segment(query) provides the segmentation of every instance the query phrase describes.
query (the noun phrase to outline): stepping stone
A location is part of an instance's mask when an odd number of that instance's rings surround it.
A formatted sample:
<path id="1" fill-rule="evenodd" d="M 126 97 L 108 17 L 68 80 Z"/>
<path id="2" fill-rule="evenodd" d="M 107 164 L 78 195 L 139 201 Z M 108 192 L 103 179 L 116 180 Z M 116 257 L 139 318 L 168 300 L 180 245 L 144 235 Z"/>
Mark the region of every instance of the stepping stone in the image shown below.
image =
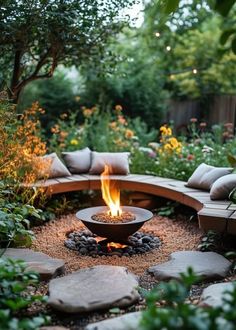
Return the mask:
<path id="1" fill-rule="evenodd" d="M 227 259 L 220 255 L 214 252 L 183 251 L 178 251 L 180 252 L 175 252 L 170 255 L 170 261 L 165 263 L 153 266 L 147 270 L 154 275 L 156 279 L 161 280 L 180 279 L 180 273 L 186 272 L 188 267 L 192 268 L 196 274 L 206 280 L 211 279 L 217 279 L 226 277 L 227 274 L 231 267 L 231 263 Z"/>
<path id="2" fill-rule="evenodd" d="M 59 326 L 43 326 L 45 327 L 41 327 L 40 330 L 69 330 L 69 328 L 67 328 Z"/>
<path id="3" fill-rule="evenodd" d="M 72 313 L 93 311 L 115 307 L 123 307 L 131 305 L 139 300 L 139 294 L 137 290 L 138 282 L 135 276 L 125 268 L 116 266 L 98 265 L 90 268 L 82 269 L 64 277 L 51 280 L 49 284 L 49 300 L 48 302 L 50 306 L 60 311 Z"/>
<path id="4" fill-rule="evenodd" d="M 227 294 L 224 294 L 225 291 L 232 291 L 234 286 L 233 286 L 233 282 L 225 282 L 223 283 L 219 283 L 211 285 L 204 289 L 201 296 L 200 301 L 200 305 L 203 306 L 217 307 L 221 307 L 223 303 L 223 296 L 227 298 Z M 234 282 L 235 285 L 236 283 L 236 282 Z"/>
<path id="5" fill-rule="evenodd" d="M 105 320 L 91 324 L 85 327 L 85 330 L 134 330 L 138 330 L 139 328 L 139 324 L 141 317 L 142 312 L 133 312 L 135 313 L 130 313 L 117 317 L 111 319 Z"/>
<path id="6" fill-rule="evenodd" d="M 30 270 L 38 272 L 41 280 L 48 280 L 64 273 L 64 261 L 60 259 L 54 259 L 43 253 L 34 251 L 29 249 L 22 249 L 8 248 L 4 254 L 4 257 L 12 258 L 12 259 L 25 261 L 27 266 L 27 270 Z"/>

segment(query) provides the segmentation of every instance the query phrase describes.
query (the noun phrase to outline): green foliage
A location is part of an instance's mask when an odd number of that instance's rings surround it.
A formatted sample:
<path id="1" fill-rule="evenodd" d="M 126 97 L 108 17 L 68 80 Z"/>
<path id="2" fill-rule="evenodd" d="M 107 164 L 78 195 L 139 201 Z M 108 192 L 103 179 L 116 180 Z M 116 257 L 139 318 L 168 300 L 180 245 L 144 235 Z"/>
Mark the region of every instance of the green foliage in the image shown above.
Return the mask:
<path id="1" fill-rule="evenodd" d="M 49 128 L 55 124 L 59 116 L 70 111 L 74 112 L 78 112 L 77 92 L 75 86 L 77 83 L 77 81 L 72 81 L 67 75 L 65 70 L 57 70 L 52 78 L 47 80 L 37 80 L 26 86 L 20 98 L 19 103 L 17 107 L 18 112 L 23 112 L 26 108 L 30 107 L 32 103 L 38 101 L 42 108 L 47 110 L 44 114 L 40 116 L 40 120 L 43 128 L 48 132 Z"/>
<path id="2" fill-rule="evenodd" d="M 179 204 L 176 202 L 168 201 L 170 202 L 167 202 L 166 206 L 163 206 L 157 209 L 157 214 L 160 216 L 169 217 L 173 217 L 171 216 L 175 215 L 175 209 Z"/>
<path id="3" fill-rule="evenodd" d="M 10 245 L 17 246 L 30 246 L 34 237 L 33 233 L 30 229 L 30 222 L 37 220 L 43 220 L 44 216 L 42 210 L 36 209 L 31 205 L 21 202 L 15 193 L 13 188 L 7 185 L 0 181 L 0 247 L 6 247 Z"/>
<path id="4" fill-rule="evenodd" d="M 48 78 L 52 76 L 54 71 L 59 64 L 79 66 L 83 61 L 104 62 L 104 55 L 106 52 L 106 42 L 122 28 L 127 21 L 127 17 L 121 14 L 123 8 L 132 4 L 133 0 L 121 0 L 117 1 L 81 0 L 61 1 L 57 0 L 49 1 L 45 1 L 37 0 L 32 2 L 13 0 L 11 1 L 2 1 L 0 7 L 0 51 L 1 55 L 0 66 L 0 83 L 4 82 L 8 84 L 10 97 L 17 101 L 20 92 L 28 83 L 36 79 L 43 78 Z"/>
<path id="5" fill-rule="evenodd" d="M 136 145 L 138 146 L 142 143 L 149 143 L 157 134 L 156 130 L 148 130 L 147 125 L 139 119 L 131 120 L 125 117 L 122 113 L 122 107 L 118 105 L 110 111 L 102 111 L 99 107 L 87 108 L 83 107 L 84 122 L 79 126 L 77 119 L 76 114 L 71 114 L 66 118 L 60 118 L 57 122 L 55 126 L 51 128 L 53 134 L 51 138 L 49 147 L 50 151 L 56 151 L 59 153 L 64 150 L 70 151 L 77 150 L 84 147 L 89 147 L 93 150 L 106 152 L 104 151 L 128 151 L 133 149 Z"/>
<path id="6" fill-rule="evenodd" d="M 194 305 L 186 301 L 189 295 L 189 291 L 192 285 L 199 281 L 199 280 L 190 268 L 186 274 L 181 274 L 181 282 L 172 280 L 168 283 L 161 283 L 147 295 L 147 310 L 143 312 L 140 325 L 143 330 L 172 330 L 176 329 L 195 330 L 221 330 L 222 326 L 230 330 L 235 330 L 235 320 L 236 314 L 235 310 L 236 298 L 236 285 L 231 292 L 226 292 L 224 298 L 222 306 L 217 308 L 206 308 Z M 162 304 L 162 306 L 157 306 L 157 303 Z"/>
<path id="7" fill-rule="evenodd" d="M 36 330 L 40 328 L 40 326 L 44 325 L 49 322 L 49 318 L 45 316 L 26 316 L 26 309 L 34 303 L 44 302 L 45 298 L 40 296 L 32 295 L 29 291 L 29 286 L 34 287 L 38 282 L 38 275 L 31 271 L 27 271 L 24 263 L 20 261 L 12 261 L 14 260 L 0 258 L 0 328 L 6 330 Z"/>
<path id="8" fill-rule="evenodd" d="M 235 39 L 236 38 L 235 19 L 231 21 L 231 27 L 230 31 L 228 27 L 229 26 L 229 22 L 226 18 L 229 18 L 234 6 L 236 2 L 235 0 L 207 0 L 203 1 L 199 0 L 193 0 L 192 3 L 201 7 L 202 6 L 206 7 L 208 6 L 217 13 L 218 13 L 225 18 L 225 22 L 223 26 L 220 40 L 222 44 L 225 44 L 228 38 L 231 38 L 231 47 L 235 55 L 236 54 Z M 157 0 L 157 5 L 156 3 L 157 8 L 161 9 L 163 13 L 167 15 L 172 14 L 178 11 L 182 7 L 188 6 L 189 4 L 183 1 L 179 0 Z"/>
<path id="9" fill-rule="evenodd" d="M 162 63 L 160 63 L 160 57 L 158 52 L 153 53 L 143 36 L 142 28 L 138 29 L 134 29 L 126 30 L 116 41 L 109 45 L 109 49 L 120 58 L 113 71 L 102 75 L 98 75 L 94 68 L 87 67 L 81 72 L 85 80 L 85 89 L 81 96 L 81 102 L 89 107 L 98 103 L 102 105 L 104 110 L 117 104 L 121 104 L 125 114 L 132 118 L 139 117 L 145 120 L 149 127 L 156 127 L 160 125 L 163 114 L 166 108 L 166 104 L 165 100 L 169 97 L 169 93 L 164 89 L 165 79 L 163 75 Z"/>
<path id="10" fill-rule="evenodd" d="M 210 230 L 211 231 L 208 231 L 206 235 L 201 239 L 201 243 L 198 245 L 198 249 L 201 251 L 205 252 L 206 251 L 218 251 L 220 248 L 222 244 L 222 237 L 220 234 Z"/>

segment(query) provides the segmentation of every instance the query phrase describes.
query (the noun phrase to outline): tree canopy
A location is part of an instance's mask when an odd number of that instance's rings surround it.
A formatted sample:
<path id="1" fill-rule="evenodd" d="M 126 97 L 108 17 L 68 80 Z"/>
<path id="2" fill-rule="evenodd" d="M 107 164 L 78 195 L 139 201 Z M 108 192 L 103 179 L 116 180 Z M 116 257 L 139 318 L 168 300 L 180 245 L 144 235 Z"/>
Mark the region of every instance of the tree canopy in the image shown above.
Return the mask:
<path id="1" fill-rule="evenodd" d="M 65 65 L 80 65 L 83 61 L 101 59 L 102 54 L 106 52 L 106 43 L 109 38 L 119 31 L 127 20 L 126 16 L 120 14 L 123 8 L 132 4 L 134 0 L 102 0 L 3 0 L 0 4 L 0 51 L 1 55 L 0 62 L 0 81 L 1 85 L 6 84 L 8 88 L 10 98 L 17 102 L 20 93 L 27 84 L 32 81 L 41 78 L 48 78 L 52 76 L 57 66 L 61 63 Z"/>

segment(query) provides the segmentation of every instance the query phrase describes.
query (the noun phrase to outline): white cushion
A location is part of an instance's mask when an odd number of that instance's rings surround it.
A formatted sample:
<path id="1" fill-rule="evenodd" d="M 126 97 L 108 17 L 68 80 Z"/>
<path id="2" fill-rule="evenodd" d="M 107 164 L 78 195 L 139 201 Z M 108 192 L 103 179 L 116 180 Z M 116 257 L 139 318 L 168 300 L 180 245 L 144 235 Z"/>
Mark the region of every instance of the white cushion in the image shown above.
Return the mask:
<path id="1" fill-rule="evenodd" d="M 236 174 L 229 174 L 222 177 L 215 181 L 211 188 L 210 193 L 210 198 L 213 200 L 217 200 L 226 199 L 228 198 L 230 193 L 236 186 Z"/>
<path id="2" fill-rule="evenodd" d="M 59 177 L 70 176 L 71 174 L 67 168 L 62 162 L 59 158 L 56 153 L 51 153 L 51 154 L 43 156 L 41 159 L 42 161 L 42 168 L 40 172 L 40 176 L 46 178 L 54 178 Z"/>
<path id="3" fill-rule="evenodd" d="M 91 165 L 91 150 L 88 148 L 84 148 L 84 149 L 71 152 L 62 152 L 62 155 L 65 162 L 67 166 L 71 173 L 76 174 L 84 173 L 88 173 Z"/>
<path id="4" fill-rule="evenodd" d="M 111 174 L 121 174 L 125 175 L 129 173 L 129 157 L 130 153 L 128 152 L 119 152 L 113 153 L 92 152 L 92 160 L 91 167 L 89 173 L 92 174 L 101 174 L 104 170 L 105 165 L 109 165 L 111 169 Z"/>
<path id="5" fill-rule="evenodd" d="M 188 188 L 189 187 L 196 188 L 206 190 L 210 190 L 214 182 L 221 177 L 229 174 L 232 172 L 233 168 L 223 167 L 216 167 L 202 163 L 197 168 L 189 179 L 187 183 Z"/>

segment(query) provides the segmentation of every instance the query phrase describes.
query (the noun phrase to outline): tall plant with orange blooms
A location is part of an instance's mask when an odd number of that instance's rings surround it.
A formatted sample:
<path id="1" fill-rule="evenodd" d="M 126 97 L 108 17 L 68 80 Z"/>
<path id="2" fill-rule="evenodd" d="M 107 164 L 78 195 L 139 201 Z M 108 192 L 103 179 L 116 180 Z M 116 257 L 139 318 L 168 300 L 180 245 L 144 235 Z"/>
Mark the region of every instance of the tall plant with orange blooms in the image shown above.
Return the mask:
<path id="1" fill-rule="evenodd" d="M 38 162 L 38 157 L 44 155 L 46 152 L 46 144 L 41 140 L 39 132 L 40 126 L 39 120 L 37 118 L 37 114 L 43 112 L 38 103 L 35 103 L 22 114 L 18 115 L 16 112 L 15 106 L 10 104 L 3 97 L 0 101 L 0 179 L 14 182 L 27 183 L 32 183 L 37 179 L 40 162 Z"/>

